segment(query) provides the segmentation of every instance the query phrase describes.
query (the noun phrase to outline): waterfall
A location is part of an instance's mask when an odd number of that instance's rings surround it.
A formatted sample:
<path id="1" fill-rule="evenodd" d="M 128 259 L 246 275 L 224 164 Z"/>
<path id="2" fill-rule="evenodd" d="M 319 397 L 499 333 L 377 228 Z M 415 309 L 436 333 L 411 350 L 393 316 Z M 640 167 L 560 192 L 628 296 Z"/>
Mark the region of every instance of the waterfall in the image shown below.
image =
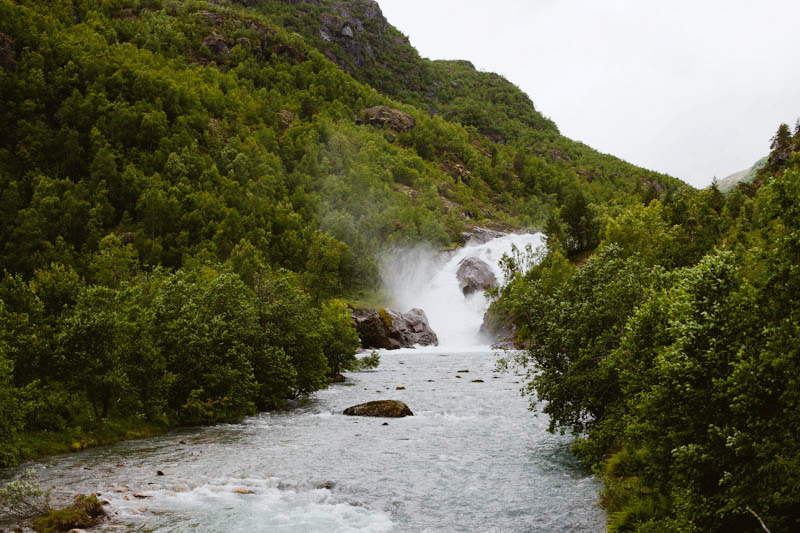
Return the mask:
<path id="1" fill-rule="evenodd" d="M 471 348 L 485 343 L 479 334 L 484 315 L 490 303 L 481 290 L 465 296 L 460 289 L 456 273 L 462 260 L 471 257 L 481 259 L 490 266 L 498 282 L 502 284 L 503 276 L 499 263 L 504 254 L 510 254 L 514 245 L 523 252 L 528 244 L 534 249 L 544 245 L 544 237 L 541 233 L 531 234 L 506 234 L 482 243 L 469 243 L 465 246 L 451 252 L 438 252 L 428 248 L 397 250 L 385 258 L 381 269 L 384 284 L 391 295 L 393 308 L 403 312 L 416 307 L 425 311 L 431 327 L 438 336 L 440 346 L 450 348 Z"/>

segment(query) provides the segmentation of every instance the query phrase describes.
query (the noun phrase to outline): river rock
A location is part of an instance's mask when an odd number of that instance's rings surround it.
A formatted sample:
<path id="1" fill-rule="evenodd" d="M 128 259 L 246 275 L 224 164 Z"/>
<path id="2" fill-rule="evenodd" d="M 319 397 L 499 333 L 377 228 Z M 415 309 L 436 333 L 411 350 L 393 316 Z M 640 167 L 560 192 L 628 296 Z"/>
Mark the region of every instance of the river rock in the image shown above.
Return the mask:
<path id="1" fill-rule="evenodd" d="M 411 347 L 415 345 L 438 345 L 438 338 L 435 332 L 431 329 L 426 314 L 420 309 L 412 309 L 406 313 L 401 313 L 388 308 L 383 308 L 378 311 L 362 309 L 353 310 L 353 320 L 363 348 L 394 349 Z"/>
<path id="2" fill-rule="evenodd" d="M 414 128 L 416 124 L 414 118 L 408 113 L 386 106 L 375 106 L 364 110 L 364 119 L 366 123 L 374 125 L 387 126 L 393 130 L 400 132 Z"/>
<path id="3" fill-rule="evenodd" d="M 475 257 L 469 257 L 462 260 L 456 273 L 456 276 L 459 282 L 459 287 L 464 295 L 467 296 L 478 291 L 482 291 L 497 287 L 497 279 L 490 266 L 484 261 Z"/>
<path id="4" fill-rule="evenodd" d="M 413 416 L 413 413 L 405 403 L 394 400 L 378 400 L 350 407 L 344 410 L 343 414 L 350 416 L 383 417 L 398 417 Z"/>

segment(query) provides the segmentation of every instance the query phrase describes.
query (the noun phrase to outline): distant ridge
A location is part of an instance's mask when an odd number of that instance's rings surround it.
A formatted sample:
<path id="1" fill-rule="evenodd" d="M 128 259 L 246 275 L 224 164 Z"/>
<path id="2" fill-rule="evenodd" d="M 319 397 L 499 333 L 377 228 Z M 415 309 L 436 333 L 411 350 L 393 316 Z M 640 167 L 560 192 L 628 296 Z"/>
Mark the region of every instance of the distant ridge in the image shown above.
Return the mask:
<path id="1" fill-rule="evenodd" d="M 727 192 L 733 189 L 739 182 L 751 183 L 754 179 L 759 169 L 763 167 L 766 163 L 768 158 L 765 156 L 757 161 L 756 163 L 749 168 L 730 175 L 718 181 L 718 188 L 723 192 Z"/>

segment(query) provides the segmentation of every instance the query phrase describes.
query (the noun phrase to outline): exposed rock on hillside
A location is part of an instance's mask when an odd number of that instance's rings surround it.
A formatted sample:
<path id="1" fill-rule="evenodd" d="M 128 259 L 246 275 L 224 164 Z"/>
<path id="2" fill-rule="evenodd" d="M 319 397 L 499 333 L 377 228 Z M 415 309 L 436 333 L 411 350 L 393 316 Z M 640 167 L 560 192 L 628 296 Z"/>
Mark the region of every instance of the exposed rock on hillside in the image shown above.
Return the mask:
<path id="1" fill-rule="evenodd" d="M 487 290 L 497 286 L 497 279 L 490 266 L 484 261 L 478 258 L 473 257 L 469 257 L 462 260 L 456 273 L 456 276 L 459 282 L 459 287 L 464 295 L 468 296 L 474 292 Z"/>
<path id="2" fill-rule="evenodd" d="M 7 70 L 13 70 L 16 66 L 13 40 L 7 35 L 3 33 L 0 33 L 0 67 Z"/>
<path id="3" fill-rule="evenodd" d="M 375 39 L 379 41 L 384 39 L 388 24 L 383 16 L 377 3 L 373 0 L 352 0 L 348 2 L 337 1 L 329 4 L 328 11 L 322 11 L 319 15 L 319 36 L 324 42 L 338 45 L 344 53 L 332 50 L 325 51 L 327 56 L 346 70 L 349 65 L 358 68 L 376 63 L 381 60 L 381 55 L 371 44 Z"/>
<path id="4" fill-rule="evenodd" d="M 438 345 L 438 339 L 436 333 L 430 328 L 427 317 L 422 309 L 412 309 L 406 313 L 401 313 L 384 307 L 378 311 L 362 309 L 353 310 L 353 318 L 363 348 L 396 349 L 417 345 Z"/>
<path id="5" fill-rule="evenodd" d="M 405 403 L 394 400 L 378 400 L 350 407 L 344 410 L 343 414 L 350 416 L 385 417 L 391 417 L 395 418 L 409 416 L 414 416 L 413 413 Z"/>
<path id="6" fill-rule="evenodd" d="M 400 132 L 411 129 L 416 125 L 415 119 L 409 114 L 402 111 L 385 106 L 377 106 L 364 110 L 364 119 L 368 124 L 376 125 L 387 126 L 396 131 Z"/>
<path id="7" fill-rule="evenodd" d="M 224 56 L 229 54 L 230 50 L 224 38 L 214 32 L 203 40 L 203 44 L 208 47 L 211 53 L 216 57 Z"/>
<path id="8" fill-rule="evenodd" d="M 486 228 L 479 227 L 475 226 L 471 231 L 463 233 L 467 245 L 476 244 L 485 244 L 491 240 L 505 236 L 505 233 Z"/>

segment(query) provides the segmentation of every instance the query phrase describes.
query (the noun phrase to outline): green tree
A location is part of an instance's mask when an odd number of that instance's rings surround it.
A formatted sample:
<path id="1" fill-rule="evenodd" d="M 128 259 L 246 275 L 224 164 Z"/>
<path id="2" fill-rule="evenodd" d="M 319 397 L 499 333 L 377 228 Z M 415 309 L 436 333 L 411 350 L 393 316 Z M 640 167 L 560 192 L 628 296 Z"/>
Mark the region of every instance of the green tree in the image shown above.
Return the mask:
<path id="1" fill-rule="evenodd" d="M 324 387 L 327 382 L 328 365 L 323 350 L 320 336 L 321 322 L 318 309 L 313 306 L 311 297 L 302 289 L 295 276 L 285 271 L 274 271 L 265 270 L 260 274 L 256 284 L 256 292 L 259 302 L 258 313 L 261 326 L 265 332 L 267 344 L 280 349 L 289 357 L 296 372 L 295 395 L 305 396 Z"/>
<path id="2" fill-rule="evenodd" d="M 526 283 L 516 292 L 516 307 L 525 309 L 516 314 L 520 332 L 528 343 L 528 350 L 517 357 L 517 361 L 527 368 L 526 392 L 532 396 L 531 406 L 542 405 L 541 410 L 550 416 L 550 429 L 571 430 L 579 434 L 589 432 L 588 445 L 581 444 L 575 449 L 587 463 L 596 462 L 614 442 L 615 430 L 603 426 L 608 419 L 616 424 L 625 399 L 620 388 L 618 369 L 603 363 L 620 343 L 628 317 L 638 305 L 645 301 L 659 280 L 659 271 L 648 268 L 638 255 L 627 256 L 616 244 L 605 247 L 571 275 L 563 267 L 564 260 L 545 261 L 526 276 Z"/>
<path id="3" fill-rule="evenodd" d="M 157 346 L 166 359 L 166 369 L 174 378 L 169 387 L 168 406 L 185 422 L 206 423 L 238 417 L 253 411 L 256 382 L 254 375 L 253 362 L 263 334 L 259 326 L 255 295 L 235 274 L 220 273 L 212 269 L 204 268 L 190 272 L 182 271 L 154 281 L 156 293 L 153 304 L 155 310 L 154 323 L 158 327 Z"/>
<path id="4" fill-rule="evenodd" d="M 18 397 L 17 390 L 13 382 L 13 362 L 8 355 L 8 347 L 0 337 L 0 440 L 4 443 L 0 450 L 0 466 L 9 466 L 15 464 L 20 456 L 20 445 L 18 439 L 18 433 L 23 429 L 24 413 Z M 3 303 L 0 299 L 0 317 L 3 313 Z"/>
<path id="5" fill-rule="evenodd" d="M 350 310 L 345 302 L 341 300 L 329 300 L 322 303 L 321 313 L 322 339 L 323 352 L 328 362 L 330 375 L 334 378 L 340 375 L 341 371 L 346 370 L 356 362 L 355 354 L 360 347 L 358 335 L 354 325 Z"/>

